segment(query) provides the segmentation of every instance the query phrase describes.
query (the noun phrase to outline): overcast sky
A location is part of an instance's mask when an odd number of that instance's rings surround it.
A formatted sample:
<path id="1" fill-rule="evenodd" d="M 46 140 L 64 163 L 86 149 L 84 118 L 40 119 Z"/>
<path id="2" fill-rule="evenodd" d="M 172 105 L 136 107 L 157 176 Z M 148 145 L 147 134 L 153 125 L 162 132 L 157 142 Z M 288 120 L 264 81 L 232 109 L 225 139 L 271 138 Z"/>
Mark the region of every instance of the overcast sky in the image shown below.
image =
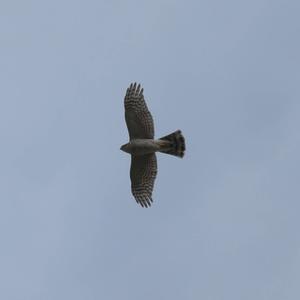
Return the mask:
<path id="1" fill-rule="evenodd" d="M 300 1 L 271 0 L 155 1 L 1 0 L 0 5 L 0 219 L 0 298 L 7 300 L 115 300 L 166 299 L 183 300 L 291 300 L 300 299 L 300 190 L 300 84 Z M 159 171 L 155 186 L 153 206 L 148 210 L 138 206 L 131 195 L 129 174 L 130 156 L 118 149 L 129 140 L 124 118 L 123 99 L 127 86 L 134 81 L 142 83 L 146 100 L 154 118 L 157 138 L 180 128 L 186 137 L 187 150 L 184 159 L 158 154 Z"/>

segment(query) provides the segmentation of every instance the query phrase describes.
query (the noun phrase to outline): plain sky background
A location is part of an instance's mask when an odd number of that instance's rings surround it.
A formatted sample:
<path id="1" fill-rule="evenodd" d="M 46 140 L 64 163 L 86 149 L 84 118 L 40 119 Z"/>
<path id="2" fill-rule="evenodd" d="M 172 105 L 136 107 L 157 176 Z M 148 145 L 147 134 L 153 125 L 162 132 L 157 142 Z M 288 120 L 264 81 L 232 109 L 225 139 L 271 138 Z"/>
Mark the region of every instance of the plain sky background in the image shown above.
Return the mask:
<path id="1" fill-rule="evenodd" d="M 74 0 L 28 1 L 1 0 L 0 5 L 0 241 L 0 299 L 7 300 L 113 300 L 164 299 L 211 300 L 300 300 L 300 181 L 300 53 L 300 1 L 271 0 L 139 1 L 78 1 Z M 130 157 L 118 149 L 129 140 L 124 118 L 123 99 L 127 86 L 134 81 L 142 82 L 148 106 L 154 116 L 157 138 L 180 128 L 186 137 L 187 151 L 184 160 L 162 154 L 158 156 L 159 171 L 154 190 L 154 205 L 148 210 L 137 205 L 131 195 L 129 175 Z"/>

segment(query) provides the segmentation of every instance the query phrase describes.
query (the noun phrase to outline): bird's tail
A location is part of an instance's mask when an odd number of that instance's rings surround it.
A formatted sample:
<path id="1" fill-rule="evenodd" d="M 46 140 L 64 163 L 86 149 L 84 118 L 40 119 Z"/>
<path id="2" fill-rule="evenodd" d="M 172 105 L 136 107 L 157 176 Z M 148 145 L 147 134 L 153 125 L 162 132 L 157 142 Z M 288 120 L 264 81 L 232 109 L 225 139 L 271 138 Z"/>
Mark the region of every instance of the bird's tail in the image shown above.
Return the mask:
<path id="1" fill-rule="evenodd" d="M 165 153 L 172 155 L 177 156 L 182 158 L 184 156 L 185 148 L 185 140 L 180 130 L 178 130 L 170 134 L 159 139 L 158 142 L 160 149 L 159 151 Z"/>

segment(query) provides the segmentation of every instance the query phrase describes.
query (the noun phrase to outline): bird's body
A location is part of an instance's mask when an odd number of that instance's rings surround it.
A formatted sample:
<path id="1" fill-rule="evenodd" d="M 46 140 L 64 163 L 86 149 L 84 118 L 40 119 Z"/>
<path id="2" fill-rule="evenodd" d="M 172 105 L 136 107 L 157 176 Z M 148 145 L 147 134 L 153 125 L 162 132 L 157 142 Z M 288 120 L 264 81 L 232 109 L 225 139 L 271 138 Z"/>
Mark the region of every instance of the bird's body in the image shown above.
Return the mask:
<path id="1" fill-rule="evenodd" d="M 154 183 L 157 173 L 157 161 L 155 152 L 160 152 L 180 157 L 183 157 L 185 149 L 185 141 L 180 129 L 170 134 L 159 139 L 154 139 L 154 125 L 152 116 L 147 107 L 143 94 L 143 89 L 140 89 L 140 85 L 137 86 L 136 84 L 131 84 L 126 93 L 124 102 L 125 110 L 125 117 L 129 133 L 129 142 L 121 146 L 121 150 L 130 154 L 131 154 L 131 166 L 130 170 L 131 186 L 132 192 L 137 202 L 141 204 L 144 208 L 150 206 L 152 201 L 152 194 Z"/>
<path id="2" fill-rule="evenodd" d="M 159 151 L 160 147 L 158 141 L 157 141 L 153 139 L 133 139 L 126 144 L 121 147 L 121 151 L 122 150 L 130 154 L 137 156 L 154 153 L 157 151 Z"/>

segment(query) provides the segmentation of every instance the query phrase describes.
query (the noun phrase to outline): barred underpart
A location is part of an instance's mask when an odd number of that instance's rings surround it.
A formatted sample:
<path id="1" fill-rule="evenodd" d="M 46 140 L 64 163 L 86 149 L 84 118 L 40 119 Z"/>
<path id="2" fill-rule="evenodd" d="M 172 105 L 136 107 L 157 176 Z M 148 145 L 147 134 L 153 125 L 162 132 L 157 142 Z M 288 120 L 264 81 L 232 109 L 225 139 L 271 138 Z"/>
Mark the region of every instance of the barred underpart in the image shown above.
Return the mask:
<path id="1" fill-rule="evenodd" d="M 124 102 L 125 108 L 125 117 L 129 133 L 130 139 L 136 139 L 140 138 L 149 139 L 154 139 L 154 124 L 152 116 L 148 108 L 144 99 L 143 90 L 140 86 L 140 84 L 137 86 L 135 82 L 134 84 L 131 84 L 126 93 Z"/>
<path id="2" fill-rule="evenodd" d="M 131 179 L 131 186 L 132 192 L 136 200 L 142 207 L 146 207 L 151 206 L 151 202 L 153 202 L 152 198 L 152 194 L 154 183 L 157 173 L 157 161 L 156 156 L 153 152 L 153 154 L 144 155 L 140 156 L 132 156 L 131 163 L 130 175 Z"/>
<path id="3" fill-rule="evenodd" d="M 160 139 L 154 140 L 154 124 L 152 116 L 146 104 L 141 86 L 134 83 L 127 89 L 124 101 L 125 113 L 125 118 L 129 134 L 130 143 L 122 146 L 121 150 L 131 154 L 131 166 L 130 170 L 131 186 L 132 193 L 136 201 L 143 207 L 150 207 L 152 202 L 152 194 L 157 172 L 157 163 L 155 151 L 157 151 L 173 155 L 180 157 L 184 157 L 185 147 L 185 141 L 180 129 Z"/>

